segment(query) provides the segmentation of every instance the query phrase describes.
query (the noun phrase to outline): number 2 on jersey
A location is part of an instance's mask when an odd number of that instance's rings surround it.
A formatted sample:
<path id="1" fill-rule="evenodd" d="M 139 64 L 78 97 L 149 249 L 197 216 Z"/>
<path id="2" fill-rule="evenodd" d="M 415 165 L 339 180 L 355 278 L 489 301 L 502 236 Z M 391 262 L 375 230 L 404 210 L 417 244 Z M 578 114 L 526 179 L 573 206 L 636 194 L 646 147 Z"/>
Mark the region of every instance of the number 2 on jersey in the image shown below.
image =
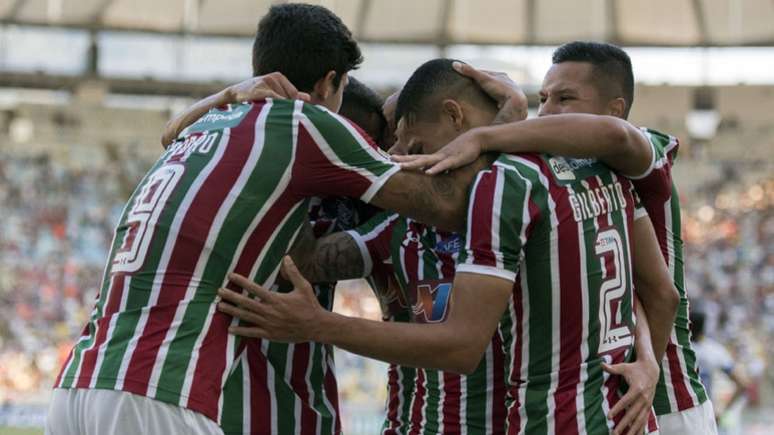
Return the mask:
<path id="1" fill-rule="evenodd" d="M 595 248 L 595 252 L 599 258 L 605 279 L 600 288 L 600 297 L 599 320 L 601 325 L 600 336 L 599 354 L 603 354 L 625 346 L 632 345 L 632 335 L 627 323 L 622 318 L 622 309 L 621 305 L 626 294 L 629 281 L 625 267 L 625 253 L 620 235 L 617 229 L 611 228 L 603 230 L 598 233 Z"/>

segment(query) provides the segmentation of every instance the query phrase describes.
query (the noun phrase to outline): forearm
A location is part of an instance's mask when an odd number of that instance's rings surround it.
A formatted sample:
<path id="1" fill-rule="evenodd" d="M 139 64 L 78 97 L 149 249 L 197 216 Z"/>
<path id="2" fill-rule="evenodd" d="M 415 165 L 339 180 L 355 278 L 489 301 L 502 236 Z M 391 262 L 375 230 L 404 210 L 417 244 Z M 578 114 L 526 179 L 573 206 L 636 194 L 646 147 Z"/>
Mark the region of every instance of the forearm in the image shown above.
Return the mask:
<path id="1" fill-rule="evenodd" d="M 638 311 L 638 316 L 643 316 L 647 321 L 652 347 L 652 351 L 657 361 L 662 361 L 674 325 L 674 321 L 677 309 L 677 304 L 672 302 L 671 298 L 660 298 L 652 292 L 637 293 L 641 302 L 641 307 Z"/>
<path id="2" fill-rule="evenodd" d="M 373 203 L 379 207 L 410 217 L 420 222 L 438 227 L 439 229 L 456 232 L 464 232 L 467 213 L 467 202 L 469 186 L 479 171 L 488 167 L 496 159 L 496 154 L 489 153 L 482 156 L 471 164 L 455 170 L 449 173 L 432 176 L 409 171 L 402 171 L 394 175 L 373 199 Z"/>
<path id="3" fill-rule="evenodd" d="M 292 258 L 303 275 L 312 283 L 331 283 L 341 280 L 359 278 L 364 277 L 366 272 L 362 253 L 354 239 L 347 232 L 339 232 L 317 239 L 309 222 L 307 222 L 302 228 L 289 254 Z"/>
<path id="4" fill-rule="evenodd" d="M 641 175 L 650 164 L 650 151 L 641 134 L 635 127 L 623 120 L 609 116 L 582 114 L 563 114 L 536 118 L 522 121 L 479 128 L 481 142 L 487 151 L 493 151 L 509 153 L 536 152 L 575 158 L 596 158 L 625 175 Z"/>
<path id="5" fill-rule="evenodd" d="M 467 342 L 444 323 L 430 324 L 415 324 L 403 322 L 383 322 L 345 316 L 336 313 L 326 312 L 317 329 L 318 333 L 315 341 L 336 346 L 356 354 L 394 364 L 463 373 L 472 371 L 465 354 L 471 351 L 475 352 Z"/>
<path id="6" fill-rule="evenodd" d="M 230 99 L 227 94 L 227 89 L 217 93 L 198 101 L 167 122 L 161 141 L 165 148 L 188 126 L 192 124 L 211 109 L 228 103 Z"/>
<path id="7" fill-rule="evenodd" d="M 647 317 L 647 315 L 643 308 L 641 303 L 635 294 L 634 299 L 636 318 L 637 321 L 635 327 L 635 348 L 637 356 L 637 359 L 651 360 L 657 364 L 661 359 L 662 355 L 657 356 L 654 351 L 654 347 L 658 344 L 653 342 Z"/>

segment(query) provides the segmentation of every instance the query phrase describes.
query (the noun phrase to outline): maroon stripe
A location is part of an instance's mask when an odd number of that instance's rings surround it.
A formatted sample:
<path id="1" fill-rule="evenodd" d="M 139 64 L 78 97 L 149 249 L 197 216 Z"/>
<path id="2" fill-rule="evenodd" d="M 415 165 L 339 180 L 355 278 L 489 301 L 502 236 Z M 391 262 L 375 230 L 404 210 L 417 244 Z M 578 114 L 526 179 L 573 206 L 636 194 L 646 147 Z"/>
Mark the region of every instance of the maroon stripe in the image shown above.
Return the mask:
<path id="1" fill-rule="evenodd" d="M 306 374 L 309 364 L 310 349 L 311 343 L 299 343 L 294 346 L 293 355 L 290 384 L 294 391 L 301 401 L 301 419 L 299 429 L 301 433 L 314 433 L 316 426 L 316 413 L 311 407 L 310 396 L 306 379 Z"/>
<path id="2" fill-rule="evenodd" d="M 580 250 L 578 224 L 574 219 L 570 206 L 568 190 L 550 182 L 549 192 L 556 206 L 558 225 L 558 257 L 560 320 L 560 354 L 557 390 L 554 395 L 555 409 L 555 429 L 564 434 L 572 435 L 578 433 L 577 415 L 578 411 L 576 402 L 577 388 L 580 378 L 582 359 L 581 352 L 583 328 L 578 326 L 583 324 L 583 289 L 581 280 L 587 278 L 581 275 Z"/>
<path id="3" fill-rule="evenodd" d="M 152 310 L 129 364 L 125 379 L 144 384 L 148 382 L 159 350 L 174 317 L 176 309 L 186 292 L 216 215 L 246 162 L 254 142 L 255 121 L 263 106 L 255 106 L 248 114 L 239 126 L 233 129 L 225 151 L 196 193 L 183 219 L 167 266 L 163 272 L 163 279 L 155 308 L 163 308 L 156 311 Z M 207 373 L 210 386 L 204 395 L 197 397 L 192 389 L 192 401 L 211 404 L 205 414 L 212 419 L 217 419 L 217 404 L 221 390 L 222 369 L 225 365 L 225 359 L 212 357 L 224 354 L 227 333 L 224 327 L 220 336 L 214 338 L 208 333 L 199 351 L 210 360 L 220 360 L 221 371 Z M 228 322 L 227 316 L 216 314 L 211 325 Z M 148 390 L 146 385 L 135 394 L 145 395 Z"/>
<path id="4" fill-rule="evenodd" d="M 496 266 L 497 262 L 492 246 L 492 222 L 494 210 L 495 192 L 498 178 L 503 175 L 499 172 L 503 169 L 496 168 L 486 172 L 480 177 L 474 193 L 473 203 L 468 206 L 475 211 L 471 214 L 468 225 L 469 239 L 476 243 L 471 243 L 471 251 L 474 258 L 469 259 L 473 264 L 485 266 Z"/>
<path id="5" fill-rule="evenodd" d="M 80 362 L 81 366 L 81 370 L 75 388 L 88 388 L 92 377 L 96 368 L 96 362 L 100 348 L 106 341 L 108 337 L 108 331 L 112 317 L 109 313 L 115 313 L 120 305 L 120 296 L 126 277 L 125 273 L 113 277 L 112 284 L 107 295 L 108 301 L 106 309 L 96 323 L 98 328 L 94 342 L 90 348 L 82 353 Z M 119 294 L 118 298 L 110 298 L 114 294 Z"/>
<path id="6" fill-rule="evenodd" d="M 249 369 L 250 385 L 250 404 L 249 408 L 250 418 L 250 433 L 258 435 L 270 434 L 272 429 L 271 417 L 272 413 L 271 408 L 271 398 L 274 389 L 274 385 L 268 385 L 268 363 L 266 358 L 261 349 L 261 345 L 262 341 L 257 339 L 250 339 L 247 344 L 245 351 L 247 355 L 246 359 L 248 367 L 242 369 Z"/>
<path id="7" fill-rule="evenodd" d="M 335 433 L 339 435 L 342 431 L 341 424 L 341 417 L 339 409 L 339 404 L 337 384 L 335 374 L 331 366 L 327 364 L 327 359 L 328 349 L 325 353 L 326 369 L 324 384 L 326 397 L 333 407 L 335 423 Z"/>
<path id="8" fill-rule="evenodd" d="M 388 406 L 386 419 L 389 423 L 388 427 L 384 430 L 383 434 L 394 434 L 400 423 L 398 420 L 398 414 L 400 406 L 400 390 L 401 386 L 398 380 L 398 366 L 390 363 L 388 370 Z"/>
<path id="9" fill-rule="evenodd" d="M 368 178 L 353 171 L 337 166 L 329 160 L 321 150 L 302 123 L 299 123 L 297 139 L 296 160 L 293 166 L 294 192 L 302 197 L 306 197 L 327 194 L 358 198 L 373 184 Z"/>
<path id="10" fill-rule="evenodd" d="M 461 396 L 463 393 L 461 389 L 461 375 L 443 372 L 438 372 L 443 375 L 444 387 L 444 397 L 442 405 L 442 410 L 443 432 L 446 434 L 459 434 L 461 431 L 461 405 Z"/>

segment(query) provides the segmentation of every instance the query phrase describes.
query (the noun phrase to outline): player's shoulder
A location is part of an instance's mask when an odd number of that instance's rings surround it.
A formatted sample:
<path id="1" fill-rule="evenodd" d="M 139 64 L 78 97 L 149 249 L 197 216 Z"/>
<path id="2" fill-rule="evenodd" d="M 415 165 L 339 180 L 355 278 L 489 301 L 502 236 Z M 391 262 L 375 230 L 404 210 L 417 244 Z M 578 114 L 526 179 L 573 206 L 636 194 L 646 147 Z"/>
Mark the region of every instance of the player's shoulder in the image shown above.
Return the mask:
<path id="1" fill-rule="evenodd" d="M 661 153 L 669 155 L 676 155 L 679 147 L 679 141 L 677 137 L 673 135 L 654 129 L 642 126 L 639 129 L 650 143 Z"/>

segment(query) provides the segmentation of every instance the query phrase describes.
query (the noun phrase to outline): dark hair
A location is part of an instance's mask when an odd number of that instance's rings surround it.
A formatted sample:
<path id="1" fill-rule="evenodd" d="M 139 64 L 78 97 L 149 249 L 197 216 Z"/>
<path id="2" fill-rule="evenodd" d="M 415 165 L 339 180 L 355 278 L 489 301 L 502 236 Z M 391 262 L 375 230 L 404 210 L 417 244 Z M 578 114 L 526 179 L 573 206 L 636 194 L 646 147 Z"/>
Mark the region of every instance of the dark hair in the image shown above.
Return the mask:
<path id="1" fill-rule="evenodd" d="M 690 318 L 690 329 L 693 339 L 695 340 L 700 338 L 704 335 L 705 321 L 706 316 L 704 312 L 698 309 L 690 310 L 689 320 Z"/>
<path id="2" fill-rule="evenodd" d="M 554 64 L 566 62 L 582 62 L 591 63 L 594 67 L 594 80 L 601 95 L 609 95 L 613 98 L 618 97 L 623 97 L 626 103 L 624 118 L 627 118 L 633 103 L 634 91 L 634 81 L 631 60 L 627 53 L 617 46 L 606 43 L 579 41 L 574 41 L 561 46 L 554 51 L 552 58 Z M 616 88 L 611 90 L 611 84 L 615 84 Z"/>
<path id="3" fill-rule="evenodd" d="M 349 81 L 343 92 L 343 99 L 339 114 L 348 118 L 357 124 L 370 135 L 375 142 L 381 146 L 382 139 L 387 126 L 387 122 L 382 111 L 382 107 L 384 103 L 384 99 L 370 88 L 366 85 L 355 78 L 350 76 Z"/>
<path id="4" fill-rule="evenodd" d="M 314 5 L 290 3 L 272 6 L 264 17 L 259 22 L 253 46 L 253 75 L 256 76 L 278 71 L 285 75 L 300 91 L 310 92 L 319 80 L 332 70 L 337 73 L 333 83 L 338 87 L 343 74 L 358 67 L 362 60 L 361 52 L 350 31 L 336 15 L 324 7 Z"/>
<path id="5" fill-rule="evenodd" d="M 417 68 L 400 91 L 395 112 L 395 123 L 406 117 L 407 122 L 412 122 L 417 119 L 423 119 L 437 115 L 438 111 L 434 108 L 432 104 L 444 98 L 452 98 L 483 101 L 495 105 L 494 100 L 484 93 L 473 80 L 458 73 L 454 70 L 452 64 L 458 60 L 443 58 L 438 58 L 426 62 Z"/>

